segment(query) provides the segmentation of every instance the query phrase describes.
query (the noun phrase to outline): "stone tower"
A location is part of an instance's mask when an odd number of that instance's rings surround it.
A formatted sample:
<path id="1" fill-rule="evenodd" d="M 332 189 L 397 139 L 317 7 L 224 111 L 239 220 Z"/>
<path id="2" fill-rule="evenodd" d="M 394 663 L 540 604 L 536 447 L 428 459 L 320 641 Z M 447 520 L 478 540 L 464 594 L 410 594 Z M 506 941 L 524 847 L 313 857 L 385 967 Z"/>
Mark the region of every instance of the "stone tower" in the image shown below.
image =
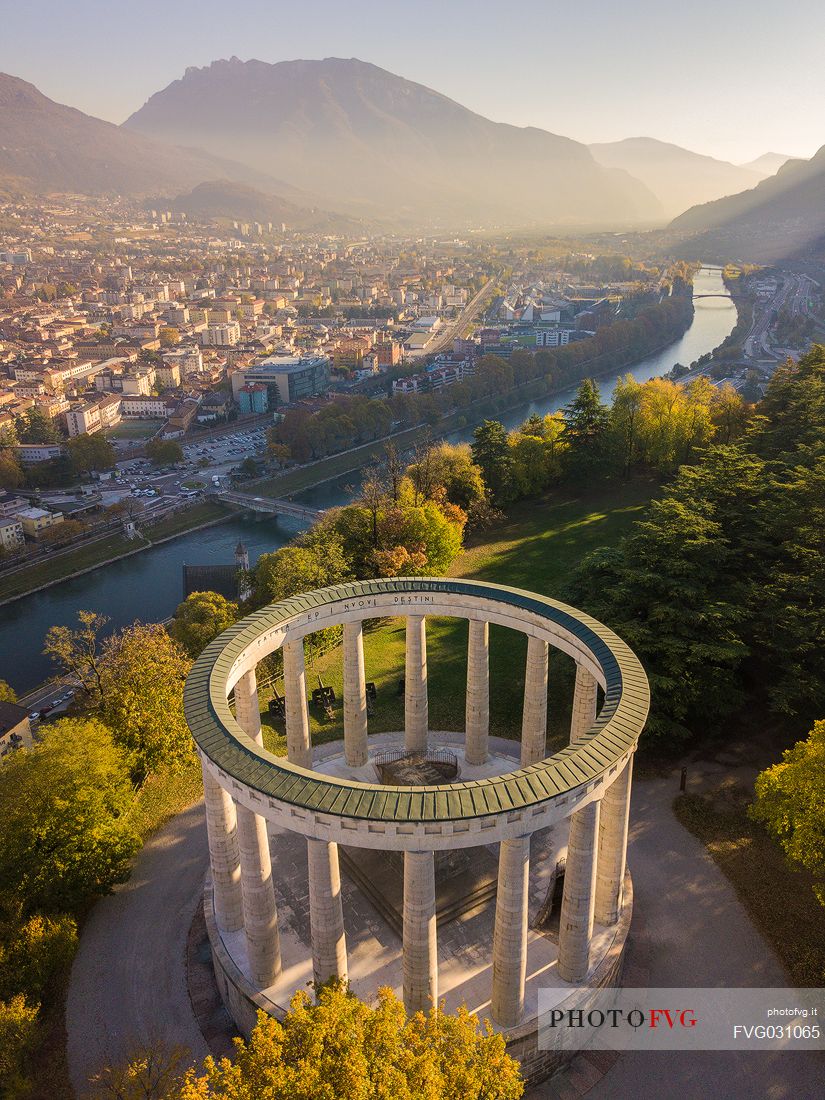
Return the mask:
<path id="1" fill-rule="evenodd" d="M 236 567 L 245 572 L 249 572 L 249 558 L 248 551 L 243 542 L 239 541 L 234 553 Z"/>

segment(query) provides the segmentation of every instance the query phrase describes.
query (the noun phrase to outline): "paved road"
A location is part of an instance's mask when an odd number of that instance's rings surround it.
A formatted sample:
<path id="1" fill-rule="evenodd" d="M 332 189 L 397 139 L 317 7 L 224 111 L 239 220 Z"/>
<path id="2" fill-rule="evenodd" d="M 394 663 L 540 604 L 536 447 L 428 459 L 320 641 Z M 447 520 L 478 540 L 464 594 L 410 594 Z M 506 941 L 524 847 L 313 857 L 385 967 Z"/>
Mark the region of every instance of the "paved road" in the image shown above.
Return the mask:
<path id="1" fill-rule="evenodd" d="M 457 318 L 446 325 L 443 331 L 435 336 L 426 349 L 424 358 L 437 353 L 451 346 L 454 339 L 463 335 L 471 321 L 477 316 L 486 300 L 492 294 L 500 273 L 489 279 L 468 304 Z"/>
<path id="2" fill-rule="evenodd" d="M 730 987 L 786 986 L 789 980 L 768 945 L 754 927 L 730 885 L 699 842 L 677 822 L 670 807 L 678 786 L 678 771 L 669 779 L 634 782 L 629 862 L 634 881 L 634 917 L 628 970 L 646 972 L 649 987 Z M 627 1052 L 587 1094 L 588 1100 L 659 1100 L 667 1095 L 684 1100 L 749 1100 L 756 1098 L 810 1100 L 825 1095 L 825 1060 L 801 1052 L 787 1054 L 720 1052 L 658 1054 Z M 564 1094 L 538 1091 L 536 1098 Z"/>
<path id="3" fill-rule="evenodd" d="M 167 1042 L 187 1046 L 197 1059 L 208 1053 L 190 1008 L 185 979 L 185 941 L 199 897 L 208 859 L 202 805 L 196 805 L 174 819 L 139 854 L 131 881 L 96 906 L 83 934 L 70 985 L 67 1012 L 69 1063 L 73 1083 L 80 1098 L 90 1075 L 106 1061 L 122 1061 L 135 1044 L 162 1035 Z M 666 780 L 637 780 L 634 785 L 629 861 L 634 878 L 635 909 L 629 970 L 645 973 L 649 986 L 782 986 L 788 983 L 784 972 L 737 899 L 732 888 L 700 843 L 675 820 L 670 806 L 678 785 L 678 773 Z M 657 1100 L 674 1095 L 683 1100 L 749 1100 L 753 1097 L 808 1099 L 823 1096 L 824 1063 L 807 1054 L 720 1053 L 654 1055 L 626 1053 L 588 1094 L 589 1100 Z M 530 1096 L 538 1100 L 574 1095 L 563 1080 L 533 1089 Z"/>
<path id="4" fill-rule="evenodd" d="M 179 815 L 149 841 L 137 857 L 131 881 L 97 904 L 85 926 L 72 972 L 67 1003 L 68 1056 L 71 1079 L 78 1098 L 84 1096 L 88 1079 L 106 1063 L 122 1063 L 136 1046 L 162 1037 L 168 1043 L 187 1047 L 197 1060 L 209 1053 L 193 1015 L 186 986 L 185 949 L 187 936 L 199 899 L 208 860 L 202 802 Z"/>

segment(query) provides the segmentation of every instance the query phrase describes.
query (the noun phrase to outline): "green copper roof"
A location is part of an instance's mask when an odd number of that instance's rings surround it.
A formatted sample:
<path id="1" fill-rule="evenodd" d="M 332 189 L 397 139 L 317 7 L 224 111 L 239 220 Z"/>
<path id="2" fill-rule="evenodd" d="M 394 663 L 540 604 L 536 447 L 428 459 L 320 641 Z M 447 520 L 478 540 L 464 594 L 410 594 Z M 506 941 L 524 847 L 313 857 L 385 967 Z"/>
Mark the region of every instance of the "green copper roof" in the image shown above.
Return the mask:
<path id="1" fill-rule="evenodd" d="M 377 822 L 412 823 L 450 821 L 488 816 L 506 811 L 525 810 L 597 779 L 636 744 L 650 708 L 648 680 L 637 658 L 624 642 L 596 620 L 566 605 L 523 590 L 478 581 L 426 578 L 398 578 L 348 583 L 294 597 L 262 609 L 226 630 L 206 648 L 194 665 L 187 680 L 184 697 L 185 716 L 197 745 L 221 770 L 262 795 L 302 809 Z M 238 726 L 227 702 L 226 682 L 234 661 L 259 635 L 310 610 L 340 601 L 396 593 L 443 593 L 482 598 L 508 606 L 526 609 L 572 633 L 593 655 L 603 669 L 606 685 L 604 704 L 597 720 L 584 739 L 535 764 L 498 777 L 442 786 L 408 788 L 356 782 L 309 771 L 273 755 L 253 742 Z"/>

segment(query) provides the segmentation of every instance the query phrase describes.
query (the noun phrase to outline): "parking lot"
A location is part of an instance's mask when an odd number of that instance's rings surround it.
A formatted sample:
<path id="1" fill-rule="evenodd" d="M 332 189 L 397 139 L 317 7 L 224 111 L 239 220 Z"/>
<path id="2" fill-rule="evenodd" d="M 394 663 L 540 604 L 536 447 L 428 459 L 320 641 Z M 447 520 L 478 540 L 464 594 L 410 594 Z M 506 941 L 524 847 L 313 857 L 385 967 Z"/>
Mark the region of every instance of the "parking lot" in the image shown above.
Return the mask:
<path id="1" fill-rule="evenodd" d="M 238 467 L 246 458 L 263 457 L 266 452 L 266 427 L 259 426 L 243 429 L 215 438 L 194 439 L 182 443 L 184 461 L 173 466 L 156 468 L 148 459 L 126 459 L 116 464 L 120 475 L 119 483 L 122 494 L 141 499 L 145 506 L 161 503 L 161 498 L 194 496 L 203 491 L 196 486 L 197 481 L 203 483 L 203 487 L 214 488 L 228 486 L 229 472 Z"/>

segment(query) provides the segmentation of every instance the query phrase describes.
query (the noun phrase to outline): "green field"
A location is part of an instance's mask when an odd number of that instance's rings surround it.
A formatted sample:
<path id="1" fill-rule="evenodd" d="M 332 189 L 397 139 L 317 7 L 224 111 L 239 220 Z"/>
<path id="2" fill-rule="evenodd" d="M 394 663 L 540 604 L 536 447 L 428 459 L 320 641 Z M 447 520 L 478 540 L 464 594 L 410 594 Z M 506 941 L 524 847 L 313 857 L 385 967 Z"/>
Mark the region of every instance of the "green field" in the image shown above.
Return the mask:
<path id="1" fill-rule="evenodd" d="M 556 597 L 561 594 L 570 569 L 590 550 L 616 541 L 639 516 L 657 484 L 646 480 L 580 497 L 561 492 L 518 504 L 501 524 L 472 538 L 468 547 L 455 564 L 451 575 L 481 579 L 526 588 Z M 428 618 L 428 665 L 430 728 L 434 730 L 462 730 L 464 725 L 467 624 L 461 620 Z M 367 679 L 376 682 L 378 696 L 368 728 L 374 733 L 403 729 L 403 698 L 397 691 L 404 664 L 404 620 L 372 623 L 365 633 L 365 659 Z M 517 737 L 520 729 L 527 638 L 519 633 L 493 626 L 490 632 L 490 729 L 493 736 Z M 336 691 L 335 717 L 330 720 L 310 706 L 313 739 L 317 744 L 343 737 L 341 649 L 308 663 L 307 685 L 310 692 L 321 680 Z M 549 746 L 554 749 L 565 743 L 569 727 L 574 671 L 573 660 L 551 649 L 550 680 Z M 285 752 L 283 723 L 273 721 L 264 713 L 265 741 L 274 752 Z M 271 692 L 261 691 L 262 705 L 271 697 Z"/>
<path id="2" fill-rule="evenodd" d="M 155 421 L 123 422 L 106 432 L 107 437 L 112 439 L 129 440 L 148 439 L 156 433 L 163 421 L 157 420 Z"/>
<path id="3" fill-rule="evenodd" d="M 210 501 L 204 501 L 178 513 L 174 513 L 148 528 L 146 532 L 150 541 L 154 543 L 161 539 L 186 532 L 205 523 L 227 517 L 231 512 L 222 504 Z"/>

